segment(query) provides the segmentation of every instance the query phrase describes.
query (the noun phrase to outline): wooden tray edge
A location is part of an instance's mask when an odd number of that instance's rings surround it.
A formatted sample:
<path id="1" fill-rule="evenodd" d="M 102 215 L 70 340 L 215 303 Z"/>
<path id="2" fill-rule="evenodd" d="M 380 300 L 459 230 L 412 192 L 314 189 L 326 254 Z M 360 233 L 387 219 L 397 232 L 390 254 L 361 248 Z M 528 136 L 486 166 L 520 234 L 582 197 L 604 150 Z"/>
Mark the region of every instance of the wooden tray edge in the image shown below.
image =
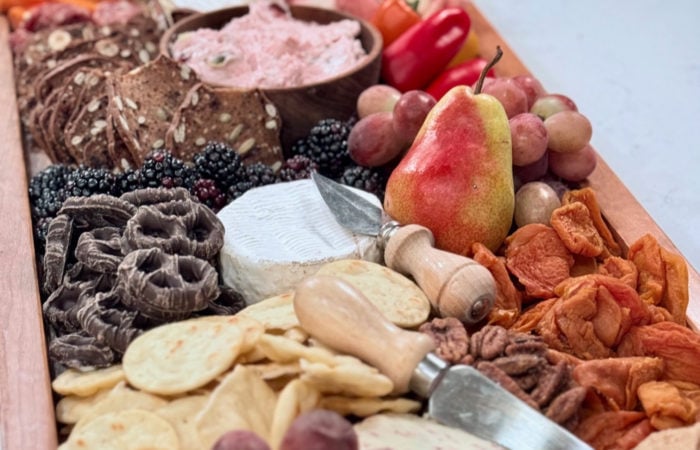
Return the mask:
<path id="1" fill-rule="evenodd" d="M 595 170 L 589 177 L 587 183 L 595 192 L 604 216 L 625 250 L 634 242 L 645 234 L 650 234 L 656 238 L 662 247 L 679 255 L 683 255 L 607 164 L 598 153 L 598 162 Z M 467 9 L 472 20 L 472 24 L 479 37 L 480 49 L 485 58 L 490 58 L 495 54 L 497 44 L 504 51 L 504 55 L 496 67 L 497 73 L 504 76 L 511 76 L 531 73 L 484 15 L 470 2 Z M 688 325 L 696 331 L 700 331 L 700 273 L 686 261 L 688 269 L 688 285 L 690 300 L 687 311 Z"/>
<path id="2" fill-rule="evenodd" d="M 8 119 L 0 123 L 0 136 L 4 137 L 5 156 L 0 168 L 0 204 L 6 213 L 5 221 L 0 222 L 0 240 L 17 244 L 10 249 L 4 249 L 3 254 L 7 261 L 5 270 L 0 276 L 0 288 L 5 295 L 5 306 L 0 314 L 0 353 L 2 360 L 0 367 L 0 449 L 7 450 L 38 448 L 57 448 L 56 426 L 44 335 L 42 314 L 33 249 L 31 222 L 27 192 L 26 168 L 23 154 L 12 70 L 0 70 L 0 117 Z M 596 191 L 605 216 L 624 244 L 628 245 L 646 232 L 654 235 L 664 247 L 680 254 L 678 250 L 602 159 L 599 157 L 598 167 L 590 178 L 590 184 Z M 491 24 L 474 5 L 469 4 L 468 10 L 486 56 L 492 55 L 496 45 L 500 45 L 506 53 L 497 70 L 504 75 L 530 73 Z M 700 274 L 688 264 L 691 301 L 688 310 L 689 323 L 696 331 L 700 323 Z M 0 68 L 12 67 L 11 53 L 7 45 L 8 25 L 4 17 L 0 15 Z M 6 336 L 23 345 L 19 348 L 10 346 Z M 16 180 L 19 172 L 22 183 L 8 183 L 4 180 Z"/>
<path id="3" fill-rule="evenodd" d="M 34 255 L 25 161 L 21 139 L 12 68 L 12 56 L 8 44 L 9 26 L 5 17 L 0 16 L 0 73 L 0 115 L 4 120 L 0 121 L 0 134 L 3 140 L 3 159 L 0 165 L 0 204 L 4 214 L 0 224 L 0 239 L 3 243 L 12 242 L 12 246 L 1 249 L 4 269 L 0 274 L 0 290 L 3 294 L 3 305 L 0 315 L 0 360 L 0 448 L 4 450 L 37 449 L 48 449 L 57 447 L 57 433 L 43 325 L 41 302 L 37 284 L 37 274 Z"/>

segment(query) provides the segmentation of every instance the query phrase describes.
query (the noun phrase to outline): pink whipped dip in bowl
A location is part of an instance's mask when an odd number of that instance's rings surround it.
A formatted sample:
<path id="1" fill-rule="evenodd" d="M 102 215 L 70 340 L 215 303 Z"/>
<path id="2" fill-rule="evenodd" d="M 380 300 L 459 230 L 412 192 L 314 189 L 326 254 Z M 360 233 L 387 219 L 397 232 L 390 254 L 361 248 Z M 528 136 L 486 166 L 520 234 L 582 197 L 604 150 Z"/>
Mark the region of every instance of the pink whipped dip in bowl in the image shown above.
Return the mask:
<path id="1" fill-rule="evenodd" d="M 371 24 L 338 11 L 302 6 L 291 6 L 288 13 L 264 1 L 248 6 L 238 6 L 200 14 L 194 14 L 179 21 L 165 33 L 160 43 L 161 53 L 191 67 L 204 83 L 236 89 L 259 89 L 276 105 L 282 120 L 281 140 L 284 148 L 289 148 L 296 139 L 305 135 L 314 124 L 324 118 L 348 119 L 355 111 L 357 97 L 367 87 L 379 81 L 382 42 L 380 34 Z"/>

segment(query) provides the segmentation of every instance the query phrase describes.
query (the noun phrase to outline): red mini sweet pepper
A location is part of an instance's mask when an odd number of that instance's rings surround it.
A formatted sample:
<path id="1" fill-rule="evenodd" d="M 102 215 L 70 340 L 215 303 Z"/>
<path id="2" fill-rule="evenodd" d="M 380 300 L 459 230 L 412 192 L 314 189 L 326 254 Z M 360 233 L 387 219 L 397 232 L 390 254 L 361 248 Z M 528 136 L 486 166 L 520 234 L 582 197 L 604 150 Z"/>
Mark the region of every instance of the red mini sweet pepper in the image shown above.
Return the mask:
<path id="1" fill-rule="evenodd" d="M 488 63 L 488 61 L 480 57 L 476 57 L 444 71 L 436 78 L 435 78 L 425 90 L 437 100 L 438 100 L 447 92 L 452 88 L 459 85 L 463 85 L 472 86 L 478 80 L 481 73 Z M 494 69 L 490 69 L 485 76 L 495 77 Z"/>
<path id="2" fill-rule="evenodd" d="M 385 48 L 382 57 L 382 79 L 402 92 L 415 89 L 422 89 L 445 68 L 450 61 L 457 53 L 467 38 L 471 23 L 469 15 L 462 8 L 446 8 L 441 10 L 408 29 L 390 45 Z"/>

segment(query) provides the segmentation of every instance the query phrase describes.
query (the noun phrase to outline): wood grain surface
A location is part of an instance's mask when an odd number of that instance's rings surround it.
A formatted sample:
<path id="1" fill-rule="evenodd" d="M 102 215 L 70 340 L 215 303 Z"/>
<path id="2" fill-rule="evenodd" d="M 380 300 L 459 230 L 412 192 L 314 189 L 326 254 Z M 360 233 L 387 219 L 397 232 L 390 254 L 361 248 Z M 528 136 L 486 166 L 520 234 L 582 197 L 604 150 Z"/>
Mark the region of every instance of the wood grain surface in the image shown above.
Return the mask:
<path id="1" fill-rule="evenodd" d="M 27 156 L 28 168 L 23 153 L 17 112 L 10 50 L 8 44 L 8 26 L 4 17 L 0 16 L 0 132 L 2 161 L 0 165 L 0 201 L 2 216 L 0 223 L 0 255 L 3 269 L 0 274 L 0 289 L 2 300 L 0 311 L 0 450 L 52 449 L 57 447 L 56 427 L 47 361 L 33 246 L 30 213 L 28 203 L 26 170 L 34 171 L 47 163 L 44 157 L 31 154 Z M 598 166 L 588 181 L 596 192 L 606 219 L 618 236 L 622 245 L 627 246 L 647 232 L 655 236 L 663 246 L 673 251 L 678 250 L 602 159 L 598 159 Z M 500 45 L 505 53 L 497 68 L 498 73 L 505 76 L 530 73 L 482 14 L 472 5 L 469 9 L 473 25 L 479 36 L 483 55 L 487 57 L 494 55 L 496 45 Z M 691 299 L 688 315 L 690 325 L 697 330 L 700 323 L 700 277 L 695 269 L 689 266 L 689 284 Z"/>
<path id="2" fill-rule="evenodd" d="M 37 281 L 24 159 L 21 142 L 10 52 L 8 44 L 8 24 L 4 17 L 0 16 L 0 136 L 2 140 L 0 144 L 0 210 L 2 214 L 0 221 L 0 267 L 0 293 L 2 305 L 0 309 L 0 450 L 56 449 L 56 429 L 42 322 L 42 313 Z"/>

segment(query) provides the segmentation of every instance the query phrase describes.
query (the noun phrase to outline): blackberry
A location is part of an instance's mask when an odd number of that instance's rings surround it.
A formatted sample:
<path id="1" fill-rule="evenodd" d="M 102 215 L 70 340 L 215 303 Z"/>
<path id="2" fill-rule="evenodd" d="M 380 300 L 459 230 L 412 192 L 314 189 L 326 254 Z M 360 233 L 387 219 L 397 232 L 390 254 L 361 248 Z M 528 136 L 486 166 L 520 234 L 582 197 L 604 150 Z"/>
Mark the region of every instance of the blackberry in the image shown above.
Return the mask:
<path id="1" fill-rule="evenodd" d="M 156 150 L 147 157 L 140 169 L 140 187 L 183 187 L 189 189 L 192 187 L 196 177 L 192 169 L 181 160 L 172 155 L 169 151 Z"/>
<path id="2" fill-rule="evenodd" d="M 52 217 L 43 217 L 35 221 L 34 226 L 34 237 L 35 249 L 37 256 L 41 257 L 44 253 L 47 235 L 49 226 L 52 220 Z"/>
<path id="3" fill-rule="evenodd" d="M 75 196 L 90 196 L 94 194 L 113 194 L 114 182 L 115 177 L 113 173 L 103 168 L 92 168 L 81 165 L 67 176 L 64 188 L 64 198 Z"/>
<path id="4" fill-rule="evenodd" d="M 114 195 L 118 196 L 127 192 L 130 192 L 138 189 L 142 186 L 141 173 L 139 170 L 131 170 L 131 169 L 116 174 L 114 184 Z"/>
<path id="5" fill-rule="evenodd" d="M 209 142 L 200 153 L 196 154 L 193 159 L 194 163 L 194 170 L 199 178 L 213 180 L 222 191 L 225 191 L 240 181 L 245 178 L 245 171 L 239 155 L 229 146 L 225 144 L 217 142 Z"/>
<path id="6" fill-rule="evenodd" d="M 202 203 L 206 205 L 215 212 L 218 212 L 221 208 L 227 204 L 228 200 L 225 194 L 218 188 L 213 180 L 209 179 L 197 179 L 191 189 L 191 193 Z"/>
<path id="7" fill-rule="evenodd" d="M 278 173 L 278 179 L 281 181 L 292 181 L 310 178 L 312 172 L 318 172 L 318 164 L 317 164 L 306 156 L 296 155 L 284 161 L 285 162 Z"/>
<path id="8" fill-rule="evenodd" d="M 59 164 L 50 166 L 33 176 L 29 183 L 29 195 L 32 213 L 35 219 L 54 217 L 62 205 L 64 198 L 64 190 L 67 178 L 73 169 L 63 165 Z"/>
<path id="9" fill-rule="evenodd" d="M 270 166 L 258 162 L 245 166 L 245 178 L 234 185 L 230 186 L 228 190 L 228 195 L 232 200 L 237 198 L 250 189 L 270 184 L 274 184 L 277 180 L 274 171 Z"/>
<path id="10" fill-rule="evenodd" d="M 348 151 L 347 141 L 353 122 L 346 122 L 336 119 L 322 119 L 310 131 L 308 136 L 299 140 L 293 144 L 291 151 L 293 155 L 304 155 L 318 164 L 320 173 L 332 178 L 337 178 L 342 175 L 343 169 L 352 162 Z"/>
<path id="11" fill-rule="evenodd" d="M 381 169 L 371 168 L 355 165 L 346 168 L 342 176 L 339 178 L 339 183 L 358 188 L 376 195 L 381 200 L 383 200 L 387 179 L 389 175 L 387 171 Z"/>

